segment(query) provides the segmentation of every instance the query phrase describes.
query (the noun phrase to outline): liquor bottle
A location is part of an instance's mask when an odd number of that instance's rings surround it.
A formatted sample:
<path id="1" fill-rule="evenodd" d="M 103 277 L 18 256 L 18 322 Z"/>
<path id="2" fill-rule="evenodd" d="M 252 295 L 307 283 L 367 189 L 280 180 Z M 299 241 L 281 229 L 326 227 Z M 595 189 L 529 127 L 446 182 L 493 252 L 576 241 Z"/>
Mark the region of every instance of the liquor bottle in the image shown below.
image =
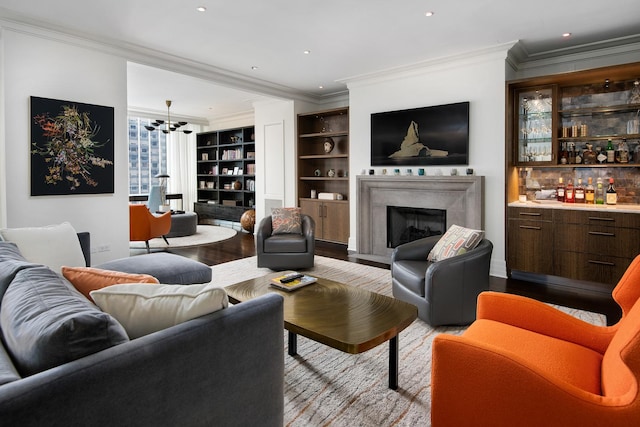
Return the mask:
<path id="1" fill-rule="evenodd" d="M 566 142 L 562 142 L 560 156 L 560 163 L 563 164 L 567 164 L 568 160 L 568 155 L 566 147 Z"/>
<path id="2" fill-rule="evenodd" d="M 585 203 L 585 189 L 582 183 L 582 178 L 578 178 L 578 183 L 574 190 L 574 197 L 575 203 Z"/>
<path id="3" fill-rule="evenodd" d="M 593 152 L 593 145 L 591 144 L 586 144 L 586 149 L 583 153 L 583 163 L 586 164 L 596 164 L 597 160 L 596 159 L 596 154 L 594 150 Z"/>
<path id="4" fill-rule="evenodd" d="M 601 147 L 599 146 L 597 147 L 596 148 L 596 158 L 598 163 L 601 164 L 605 163 L 607 159 L 607 155 L 603 152 Z"/>
<path id="5" fill-rule="evenodd" d="M 616 162 L 621 163 L 629 163 L 629 148 L 625 138 L 618 145 L 616 155 Z"/>
<path id="6" fill-rule="evenodd" d="M 609 178 L 609 185 L 606 191 L 606 204 L 609 205 L 615 205 L 617 202 L 617 195 L 616 191 L 614 187 L 614 180 L 613 178 Z"/>
<path id="7" fill-rule="evenodd" d="M 606 148 L 606 162 L 609 163 L 614 163 L 615 161 L 615 150 L 613 146 L 612 141 L 613 140 L 609 139 Z"/>
<path id="8" fill-rule="evenodd" d="M 597 180 L 596 184 L 595 199 L 596 204 L 604 204 L 605 198 L 605 194 L 604 189 L 603 182 L 601 177 L 598 177 Z"/>
<path id="9" fill-rule="evenodd" d="M 574 186 L 572 182 L 572 180 L 569 180 L 566 186 L 565 191 L 565 203 L 575 203 L 575 197 Z"/>
<path id="10" fill-rule="evenodd" d="M 570 164 L 576 164 L 576 160 L 575 143 L 569 141 L 568 146 L 568 152 L 567 163 Z"/>
<path id="11" fill-rule="evenodd" d="M 559 176 L 558 183 L 556 190 L 556 195 L 557 201 L 562 202 L 566 201 L 565 200 L 565 186 L 563 182 L 563 178 Z"/>
<path id="12" fill-rule="evenodd" d="M 594 204 L 595 202 L 595 189 L 592 182 L 592 177 L 588 177 L 588 183 L 585 189 L 585 203 L 590 204 Z"/>

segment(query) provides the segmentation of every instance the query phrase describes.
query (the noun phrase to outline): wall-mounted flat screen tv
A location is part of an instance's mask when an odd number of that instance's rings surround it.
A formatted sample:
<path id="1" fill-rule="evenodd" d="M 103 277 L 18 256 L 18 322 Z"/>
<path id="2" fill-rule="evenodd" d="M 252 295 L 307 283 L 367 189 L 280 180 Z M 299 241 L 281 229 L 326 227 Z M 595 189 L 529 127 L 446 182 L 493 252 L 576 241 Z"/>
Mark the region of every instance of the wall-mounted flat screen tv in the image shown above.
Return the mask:
<path id="1" fill-rule="evenodd" d="M 469 129 L 469 102 L 458 103 L 371 114 L 371 166 L 462 165 L 468 165 Z"/>

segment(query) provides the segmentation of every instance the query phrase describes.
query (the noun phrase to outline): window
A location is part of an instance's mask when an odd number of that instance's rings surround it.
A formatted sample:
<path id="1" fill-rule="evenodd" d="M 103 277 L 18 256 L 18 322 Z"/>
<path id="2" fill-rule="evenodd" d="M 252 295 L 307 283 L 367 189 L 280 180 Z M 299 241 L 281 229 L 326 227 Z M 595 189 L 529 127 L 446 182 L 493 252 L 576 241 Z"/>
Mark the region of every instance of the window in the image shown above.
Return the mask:
<path id="1" fill-rule="evenodd" d="M 163 132 L 149 131 L 144 127 L 150 124 L 150 119 L 134 117 L 129 117 L 129 193 L 133 195 L 149 193 L 150 186 L 160 184 L 159 178 L 155 178 L 156 175 L 167 172 L 167 159 L 166 136 Z"/>

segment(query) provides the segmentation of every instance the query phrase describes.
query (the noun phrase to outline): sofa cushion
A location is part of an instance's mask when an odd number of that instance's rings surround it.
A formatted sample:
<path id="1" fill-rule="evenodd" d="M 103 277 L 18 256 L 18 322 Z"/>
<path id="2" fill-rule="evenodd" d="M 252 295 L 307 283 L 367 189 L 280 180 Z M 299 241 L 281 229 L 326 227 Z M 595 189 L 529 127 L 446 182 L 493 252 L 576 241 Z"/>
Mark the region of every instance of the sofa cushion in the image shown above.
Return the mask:
<path id="1" fill-rule="evenodd" d="M 86 262 L 76 232 L 69 222 L 65 222 L 61 224 L 39 227 L 13 228 L 0 230 L 4 240 L 15 243 L 26 260 L 31 262 L 45 265 L 49 267 L 55 272 L 60 272 L 60 268 L 64 265 L 73 266 L 85 266 Z"/>
<path id="2" fill-rule="evenodd" d="M 228 297 L 224 289 L 211 284 L 189 285 L 155 285 L 133 284 L 120 284 L 107 287 L 91 292 L 91 296 L 99 307 L 116 318 L 125 328 L 130 338 L 137 338 L 175 325 L 183 322 L 228 307 Z"/>
<path id="3" fill-rule="evenodd" d="M 5 293 L 0 312 L 0 324 L 2 335 L 7 351 L 12 357 L 17 369 L 24 377 L 68 362 L 124 342 L 128 340 L 125 330 L 113 317 L 101 311 L 83 296 L 65 279 L 44 266 L 38 266 L 19 271 Z"/>
<path id="4" fill-rule="evenodd" d="M 21 254 L 16 244 L 9 242 L 0 242 L 0 303 L 5 292 L 17 273 L 22 269 L 37 266 L 38 264 L 28 262 Z"/>
<path id="5" fill-rule="evenodd" d="M 129 283 L 150 283 L 157 284 L 160 282 L 155 277 L 145 274 L 135 274 L 95 268 L 87 267 L 72 267 L 62 266 L 62 275 L 80 292 L 86 297 L 92 301 L 90 294 L 91 291 L 100 289 L 104 287 L 116 284 Z"/>
<path id="6" fill-rule="evenodd" d="M 272 221 L 272 235 L 283 234 L 302 234 L 302 225 L 301 208 L 297 207 L 290 207 L 286 208 L 273 208 L 271 213 Z"/>
<path id="7" fill-rule="evenodd" d="M 263 241 L 263 249 L 265 253 L 305 253 L 307 250 L 307 242 L 305 237 L 300 234 L 280 234 L 276 235 L 273 235 Z"/>
<path id="8" fill-rule="evenodd" d="M 134 273 L 147 274 L 157 278 L 160 283 L 169 284 L 188 284 L 207 283 L 211 281 L 212 275 L 211 267 L 197 261 L 177 255 L 164 252 L 158 252 L 114 260 L 95 266 L 98 268 L 129 273 Z"/>
<path id="9" fill-rule="evenodd" d="M 469 251 L 476 247 L 484 237 L 484 231 L 480 230 L 475 230 L 459 226 L 454 224 L 447 231 L 438 241 L 429 253 L 427 257 L 428 261 L 434 262 L 460 255 Z"/>

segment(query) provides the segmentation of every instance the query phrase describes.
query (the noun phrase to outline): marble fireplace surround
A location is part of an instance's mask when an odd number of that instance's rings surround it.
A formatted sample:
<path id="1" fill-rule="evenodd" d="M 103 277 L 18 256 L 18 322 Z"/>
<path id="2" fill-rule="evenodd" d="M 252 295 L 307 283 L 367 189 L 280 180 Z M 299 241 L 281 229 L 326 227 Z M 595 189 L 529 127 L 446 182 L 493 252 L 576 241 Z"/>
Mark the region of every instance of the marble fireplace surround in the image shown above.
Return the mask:
<path id="1" fill-rule="evenodd" d="M 484 225 L 483 209 L 484 191 L 484 176 L 402 176 L 362 175 L 357 177 L 356 187 L 358 212 L 357 237 L 357 252 L 355 256 L 389 264 L 393 248 L 387 248 L 387 206 L 438 209 L 446 210 L 446 229 L 453 224 L 482 230 Z"/>

